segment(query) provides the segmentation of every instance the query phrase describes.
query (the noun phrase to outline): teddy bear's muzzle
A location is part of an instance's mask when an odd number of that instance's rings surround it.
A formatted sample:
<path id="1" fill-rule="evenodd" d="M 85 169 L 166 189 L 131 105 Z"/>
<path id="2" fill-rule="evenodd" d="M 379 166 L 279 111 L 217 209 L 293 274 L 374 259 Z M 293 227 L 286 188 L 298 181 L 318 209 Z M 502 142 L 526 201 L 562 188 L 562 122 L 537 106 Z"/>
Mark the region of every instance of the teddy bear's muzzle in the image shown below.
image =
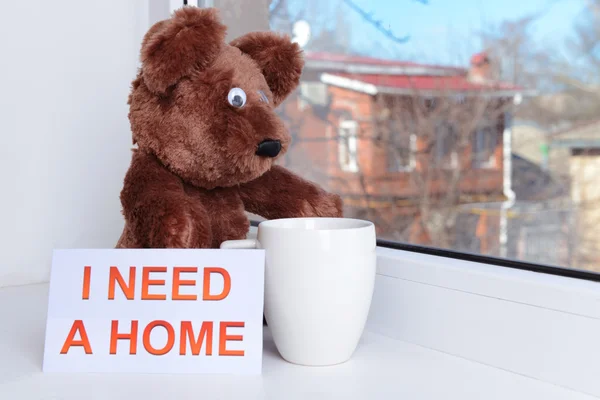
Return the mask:
<path id="1" fill-rule="evenodd" d="M 256 155 L 264 157 L 269 157 L 274 158 L 280 153 L 281 149 L 281 142 L 278 140 L 265 140 L 258 144 Z"/>

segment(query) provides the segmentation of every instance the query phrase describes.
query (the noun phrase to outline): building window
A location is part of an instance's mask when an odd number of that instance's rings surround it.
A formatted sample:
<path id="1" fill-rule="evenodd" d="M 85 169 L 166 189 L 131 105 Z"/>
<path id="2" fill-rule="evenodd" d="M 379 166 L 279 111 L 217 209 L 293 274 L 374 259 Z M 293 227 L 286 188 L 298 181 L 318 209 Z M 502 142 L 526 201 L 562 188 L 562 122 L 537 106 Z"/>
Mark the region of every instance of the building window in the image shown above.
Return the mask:
<path id="1" fill-rule="evenodd" d="M 472 165 L 476 168 L 489 168 L 495 166 L 495 156 L 494 158 L 497 142 L 497 129 L 492 121 L 486 121 L 478 127 L 474 132 L 472 146 Z"/>
<path id="2" fill-rule="evenodd" d="M 350 172 L 358 172 L 357 149 L 358 142 L 357 144 L 358 125 L 356 121 L 348 120 L 341 121 L 338 131 L 339 133 L 339 160 L 342 170 Z"/>
<path id="3" fill-rule="evenodd" d="M 437 124 L 435 128 L 435 134 L 434 145 L 432 151 L 434 164 L 440 168 L 453 168 L 457 166 L 458 157 L 457 156 L 456 147 L 458 138 L 455 126 L 446 120 Z"/>
<path id="4" fill-rule="evenodd" d="M 393 118 L 384 122 L 385 125 L 383 134 L 387 137 L 385 144 L 387 167 L 387 172 L 406 172 L 412 170 L 415 166 L 416 138 L 416 128 L 414 122 L 411 118 L 403 118 L 401 119 Z"/>
<path id="5" fill-rule="evenodd" d="M 299 86 L 298 106 L 300 110 L 310 109 L 312 107 L 323 107 L 327 106 L 328 98 L 327 90 L 327 86 L 320 82 L 312 82 L 301 82 Z"/>
<path id="6" fill-rule="evenodd" d="M 415 166 L 416 138 L 416 134 L 409 132 L 392 132 L 391 136 L 386 148 L 387 158 L 387 168 L 388 172 L 404 172 L 411 171 Z"/>

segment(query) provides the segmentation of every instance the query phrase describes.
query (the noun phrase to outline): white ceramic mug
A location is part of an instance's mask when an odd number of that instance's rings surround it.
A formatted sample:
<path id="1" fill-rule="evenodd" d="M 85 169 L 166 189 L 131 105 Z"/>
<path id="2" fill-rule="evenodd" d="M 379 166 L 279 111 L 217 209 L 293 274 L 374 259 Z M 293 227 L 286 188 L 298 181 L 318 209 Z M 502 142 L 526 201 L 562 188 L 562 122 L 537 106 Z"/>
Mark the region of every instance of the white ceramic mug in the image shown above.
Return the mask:
<path id="1" fill-rule="evenodd" d="M 345 218 L 291 218 L 265 221 L 259 224 L 257 239 L 227 241 L 222 243 L 221 248 L 264 248 L 266 254 L 265 277 L 265 316 L 275 344 L 281 356 L 289 362 L 302 365 L 319 366 L 339 364 L 349 360 L 354 353 L 364 329 L 371 303 L 374 285 L 376 262 L 376 238 L 374 224 L 368 221 Z"/>

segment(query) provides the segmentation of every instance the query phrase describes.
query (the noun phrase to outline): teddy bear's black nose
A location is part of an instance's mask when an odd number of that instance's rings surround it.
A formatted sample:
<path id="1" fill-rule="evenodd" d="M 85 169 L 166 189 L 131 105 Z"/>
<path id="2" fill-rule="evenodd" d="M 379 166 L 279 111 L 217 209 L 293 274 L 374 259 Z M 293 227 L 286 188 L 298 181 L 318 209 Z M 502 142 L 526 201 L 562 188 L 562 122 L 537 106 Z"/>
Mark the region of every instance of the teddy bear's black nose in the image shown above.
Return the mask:
<path id="1" fill-rule="evenodd" d="M 256 155 L 266 157 L 270 157 L 272 158 L 277 156 L 281 150 L 281 145 L 280 141 L 276 140 L 263 140 L 258 146 L 256 153 Z"/>

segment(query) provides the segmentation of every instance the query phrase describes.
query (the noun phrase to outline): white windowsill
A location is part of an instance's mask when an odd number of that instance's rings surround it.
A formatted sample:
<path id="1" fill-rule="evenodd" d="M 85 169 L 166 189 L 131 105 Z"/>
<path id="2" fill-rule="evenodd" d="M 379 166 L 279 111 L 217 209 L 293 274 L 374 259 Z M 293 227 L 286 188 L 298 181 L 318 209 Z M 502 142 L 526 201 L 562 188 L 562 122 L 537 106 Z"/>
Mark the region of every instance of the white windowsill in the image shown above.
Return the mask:
<path id="1" fill-rule="evenodd" d="M 258 377 L 167 375 L 43 375 L 41 369 L 47 300 L 47 284 L 30 285 L 0 289 L 0 389 L 0 399 L 37 399 L 50 398 L 73 399 L 91 398 L 129 399 L 175 398 L 320 399 L 340 398 L 415 399 L 590 399 L 600 395 L 600 295 L 600 284 L 396 250 L 380 248 L 375 293 L 367 328 L 353 359 L 348 363 L 332 367 L 309 368 L 292 365 L 280 359 L 266 329 L 263 375 Z"/>
<path id="2" fill-rule="evenodd" d="M 467 400 L 472 399 L 588 399 L 593 398 L 551 384 L 384 336 L 370 330 L 366 331 L 352 360 L 339 366 L 310 368 L 289 364 L 280 358 L 266 328 L 264 350 L 263 375 L 253 377 L 193 375 L 169 375 L 143 374 L 135 375 L 83 374 L 79 375 L 61 374 L 42 374 L 41 369 L 46 310 L 47 283 L 0 289 L 0 319 L 4 322 L 0 334 L 0 398 L 25 400 L 34 399 L 51 399 L 78 400 L 88 398 L 117 400 L 195 398 L 216 399 L 329 399 L 333 398 L 358 399 L 438 398 Z"/>
<path id="3" fill-rule="evenodd" d="M 596 396 L 600 396 L 600 330 L 600 283 L 410 252 L 379 248 L 376 287 L 368 329 L 384 335 L 556 385 Z"/>

